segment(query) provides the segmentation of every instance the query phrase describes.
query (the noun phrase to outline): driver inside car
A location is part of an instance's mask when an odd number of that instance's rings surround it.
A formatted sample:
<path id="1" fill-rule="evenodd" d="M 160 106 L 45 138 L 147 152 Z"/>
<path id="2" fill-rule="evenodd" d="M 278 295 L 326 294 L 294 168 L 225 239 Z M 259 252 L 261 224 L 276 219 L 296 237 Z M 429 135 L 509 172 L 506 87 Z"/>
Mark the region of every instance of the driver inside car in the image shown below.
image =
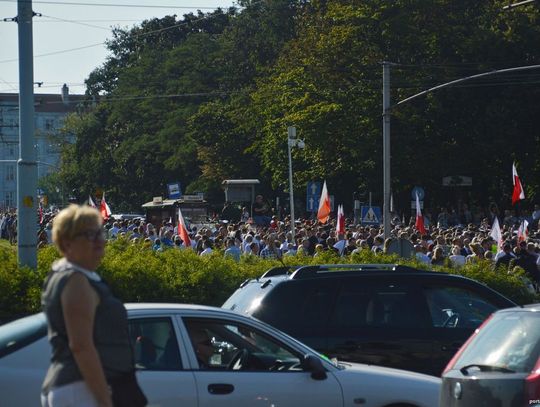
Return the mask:
<path id="1" fill-rule="evenodd" d="M 210 360 L 214 353 L 214 349 L 212 341 L 206 330 L 202 326 L 198 326 L 194 325 L 189 328 L 188 329 L 191 341 L 201 370 L 205 370 L 210 368 Z"/>

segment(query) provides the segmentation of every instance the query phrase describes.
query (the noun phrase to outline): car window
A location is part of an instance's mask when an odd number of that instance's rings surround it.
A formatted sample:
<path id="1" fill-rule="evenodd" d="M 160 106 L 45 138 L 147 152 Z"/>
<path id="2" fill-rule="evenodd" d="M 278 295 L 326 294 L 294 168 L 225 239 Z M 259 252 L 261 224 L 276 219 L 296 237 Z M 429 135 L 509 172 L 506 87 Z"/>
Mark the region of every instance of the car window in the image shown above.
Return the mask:
<path id="1" fill-rule="evenodd" d="M 200 370 L 225 370 L 234 371 L 238 370 L 247 371 L 301 371 L 300 364 L 300 355 L 296 354 L 279 341 L 249 326 L 226 321 L 185 318 L 184 322 L 190 338 L 193 350 L 196 356 Z"/>
<path id="2" fill-rule="evenodd" d="M 129 320 L 129 332 L 134 351 L 136 367 L 140 370 L 181 370 L 182 366 L 178 343 L 173 327 L 171 319 L 163 316 L 158 318 L 135 318 Z"/>
<path id="3" fill-rule="evenodd" d="M 0 327 L 0 358 L 5 356 L 21 348 L 30 344 L 46 335 L 47 329 L 46 316 L 42 313 L 41 313 L 19 319 L 1 326 Z"/>
<path id="4" fill-rule="evenodd" d="M 425 325 L 423 316 L 425 312 L 409 284 L 362 281 L 358 280 L 344 284 L 337 298 L 335 308 L 331 320 L 331 325 L 343 329 L 387 328 L 419 328 Z"/>
<path id="5" fill-rule="evenodd" d="M 270 286 L 265 289 L 261 289 L 261 283 L 257 282 L 250 282 L 243 287 L 236 290 L 233 294 L 222 306 L 222 308 L 234 310 L 238 312 L 245 312 L 250 313 L 251 309 L 254 305 L 258 303 L 263 296 L 272 288 Z"/>
<path id="6" fill-rule="evenodd" d="M 527 373 L 531 372 L 540 356 L 540 317 L 532 313 L 504 313 L 496 314 L 478 333 L 456 362 L 455 368 L 459 369 L 467 365 L 475 364 L 508 368 L 517 372 Z"/>
<path id="7" fill-rule="evenodd" d="M 281 284 L 274 288 L 263 300 L 258 308 L 252 312 L 253 316 L 274 326 L 296 337 L 307 337 L 313 335 L 319 335 L 325 328 L 330 316 L 332 304 L 335 296 L 337 286 L 335 282 L 325 279 L 314 281 L 291 281 L 286 284 Z"/>
<path id="8" fill-rule="evenodd" d="M 497 306 L 479 294 L 467 288 L 447 286 L 433 286 L 424 288 L 425 296 L 427 301 L 433 326 L 439 328 L 466 328 L 470 329 L 478 326 L 492 313 L 498 309 Z"/>

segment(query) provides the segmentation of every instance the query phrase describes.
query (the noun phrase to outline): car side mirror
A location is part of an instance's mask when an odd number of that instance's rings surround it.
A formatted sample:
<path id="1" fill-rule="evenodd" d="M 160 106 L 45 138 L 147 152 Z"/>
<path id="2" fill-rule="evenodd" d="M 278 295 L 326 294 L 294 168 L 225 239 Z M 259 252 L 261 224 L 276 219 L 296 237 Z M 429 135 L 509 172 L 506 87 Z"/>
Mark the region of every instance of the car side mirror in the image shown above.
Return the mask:
<path id="1" fill-rule="evenodd" d="M 315 380 L 325 380 L 327 377 L 326 371 L 320 360 L 316 357 L 312 355 L 306 354 L 303 359 L 301 363 L 301 367 L 306 371 L 311 372 L 311 377 Z"/>

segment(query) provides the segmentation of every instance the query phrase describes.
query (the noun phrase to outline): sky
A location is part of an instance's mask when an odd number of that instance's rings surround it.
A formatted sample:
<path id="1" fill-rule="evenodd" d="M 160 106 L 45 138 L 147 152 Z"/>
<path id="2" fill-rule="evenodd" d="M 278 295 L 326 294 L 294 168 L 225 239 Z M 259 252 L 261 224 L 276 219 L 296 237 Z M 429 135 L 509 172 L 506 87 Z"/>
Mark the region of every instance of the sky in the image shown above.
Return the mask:
<path id="1" fill-rule="evenodd" d="M 59 93 L 64 82 L 68 85 L 70 94 L 82 94 L 85 90 L 84 81 L 93 70 L 103 64 L 108 54 L 104 42 L 111 37 L 111 27 L 131 28 L 146 19 L 157 18 L 175 14 L 180 18 L 183 14 L 194 13 L 199 9 L 206 14 L 219 7 L 226 8 L 234 5 L 234 0 L 34 0 L 32 8 L 35 13 L 41 13 L 41 17 L 33 17 L 34 82 L 43 82 L 42 87 L 34 86 L 34 93 Z M 0 0 L 0 93 L 18 93 L 19 86 L 18 67 L 18 30 L 17 23 L 3 21 L 17 16 L 17 0 Z M 68 52 L 55 53 L 91 45 L 95 46 Z M 40 54 L 56 53 L 54 55 L 40 56 Z"/>

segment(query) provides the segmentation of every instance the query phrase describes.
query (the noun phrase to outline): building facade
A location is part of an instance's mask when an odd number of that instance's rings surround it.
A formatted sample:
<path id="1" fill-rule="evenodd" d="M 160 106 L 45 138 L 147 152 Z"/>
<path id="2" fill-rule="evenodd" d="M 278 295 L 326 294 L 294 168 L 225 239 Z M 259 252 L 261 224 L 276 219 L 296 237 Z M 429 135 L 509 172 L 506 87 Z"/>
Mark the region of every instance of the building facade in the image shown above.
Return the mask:
<path id="1" fill-rule="evenodd" d="M 69 95 L 69 88 L 64 84 L 60 94 L 34 94 L 34 102 L 35 156 L 37 161 L 38 179 L 43 177 L 55 171 L 59 167 L 62 144 L 74 142 L 74 136 L 61 131 L 68 114 L 75 112 L 79 104 L 83 99 L 84 95 Z M 19 108 L 18 103 L 19 95 L 15 93 L 0 93 L 0 210 L 17 207 L 17 161 L 19 157 Z"/>

